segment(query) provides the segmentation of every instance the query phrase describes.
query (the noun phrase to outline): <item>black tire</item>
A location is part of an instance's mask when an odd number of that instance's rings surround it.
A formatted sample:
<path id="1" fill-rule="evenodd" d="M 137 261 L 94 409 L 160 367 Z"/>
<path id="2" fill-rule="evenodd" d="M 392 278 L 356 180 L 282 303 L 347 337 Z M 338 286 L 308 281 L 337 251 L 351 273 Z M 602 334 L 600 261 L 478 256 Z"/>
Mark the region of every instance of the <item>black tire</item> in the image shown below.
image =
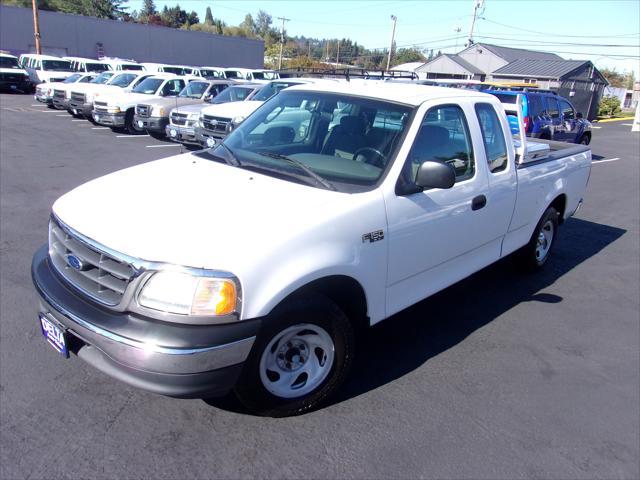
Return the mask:
<path id="1" fill-rule="evenodd" d="M 590 143 L 590 136 L 586 134 L 583 134 L 578 143 L 584 145 L 589 145 Z"/>
<path id="2" fill-rule="evenodd" d="M 554 207 L 549 207 L 544 213 L 538 223 L 528 244 L 518 252 L 519 262 L 522 267 L 528 271 L 535 271 L 540 269 L 545 265 L 549 258 L 554 244 L 557 237 L 559 215 Z"/>
<path id="3" fill-rule="evenodd" d="M 354 333 L 351 323 L 340 308 L 327 297 L 319 296 L 293 298 L 266 318 L 234 390 L 237 397 L 252 413 L 264 416 L 282 417 L 302 414 L 316 408 L 330 397 L 342 384 L 347 376 L 352 364 L 355 351 Z M 271 354 L 283 358 L 278 352 L 287 347 L 291 348 L 291 342 L 279 344 L 287 330 L 296 330 L 290 327 L 301 324 L 311 325 L 319 327 L 329 334 L 334 346 L 333 362 L 326 377 L 307 393 L 298 397 L 288 398 L 277 396 L 266 389 L 260 374 L 262 354 L 269 355 L 267 348 L 271 342 L 276 341 L 269 350 Z M 306 330 L 302 329 L 302 336 Z"/>
<path id="4" fill-rule="evenodd" d="M 141 135 L 144 131 L 137 128 L 134 123 L 134 111 L 135 110 L 131 109 L 126 112 L 125 119 L 125 123 L 123 129 L 127 134 L 134 135 Z"/>

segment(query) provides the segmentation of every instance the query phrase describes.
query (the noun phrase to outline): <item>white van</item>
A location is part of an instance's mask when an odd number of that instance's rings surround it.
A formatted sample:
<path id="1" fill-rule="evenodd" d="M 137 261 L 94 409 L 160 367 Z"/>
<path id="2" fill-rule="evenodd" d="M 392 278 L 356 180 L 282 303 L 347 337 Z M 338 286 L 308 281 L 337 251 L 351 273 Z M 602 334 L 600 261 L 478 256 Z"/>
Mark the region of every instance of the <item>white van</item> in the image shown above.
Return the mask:
<path id="1" fill-rule="evenodd" d="M 112 66 L 107 62 L 87 58 L 77 57 L 62 57 L 62 58 L 71 62 L 71 66 L 74 71 L 79 72 L 97 72 L 99 73 L 105 71 L 113 70 Z"/>
<path id="2" fill-rule="evenodd" d="M 73 73 L 71 62 L 62 58 L 48 55 L 28 54 L 20 55 L 20 62 L 23 67 L 28 73 L 32 83 L 37 84 L 45 82 L 61 82 Z"/>

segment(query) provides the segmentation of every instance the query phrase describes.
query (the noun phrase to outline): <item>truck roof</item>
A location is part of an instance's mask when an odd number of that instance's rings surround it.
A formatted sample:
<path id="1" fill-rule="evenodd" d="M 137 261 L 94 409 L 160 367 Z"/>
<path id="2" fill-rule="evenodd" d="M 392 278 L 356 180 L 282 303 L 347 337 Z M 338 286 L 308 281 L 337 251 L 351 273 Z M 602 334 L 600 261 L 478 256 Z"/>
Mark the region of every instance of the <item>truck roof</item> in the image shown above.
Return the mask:
<path id="1" fill-rule="evenodd" d="M 375 80 L 356 80 L 347 81 L 307 83 L 290 87 L 286 90 L 296 90 L 315 91 L 360 96 L 380 99 L 414 106 L 418 106 L 428 100 L 440 98 L 461 97 L 472 97 L 491 98 L 493 96 L 476 91 L 433 86 L 386 82 Z"/>

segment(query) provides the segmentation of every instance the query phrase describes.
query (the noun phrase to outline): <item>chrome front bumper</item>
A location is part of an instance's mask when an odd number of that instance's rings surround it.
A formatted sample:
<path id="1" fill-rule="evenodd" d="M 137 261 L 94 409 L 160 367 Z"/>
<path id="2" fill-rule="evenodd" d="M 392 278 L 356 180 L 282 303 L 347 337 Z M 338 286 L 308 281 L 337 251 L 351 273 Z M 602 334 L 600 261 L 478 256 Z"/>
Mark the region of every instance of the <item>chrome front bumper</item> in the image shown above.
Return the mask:
<path id="1" fill-rule="evenodd" d="M 233 386 L 252 347 L 259 325 L 259 320 L 237 322 L 229 324 L 197 326 L 164 322 L 124 312 L 108 311 L 87 300 L 64 282 L 49 263 L 47 247 L 43 246 L 34 256 L 32 266 L 32 279 L 40 298 L 40 314 L 52 318 L 64 327 L 71 340 L 71 352 L 105 373 L 136 387 L 161 394 L 179 397 L 197 397 L 223 395 Z"/>

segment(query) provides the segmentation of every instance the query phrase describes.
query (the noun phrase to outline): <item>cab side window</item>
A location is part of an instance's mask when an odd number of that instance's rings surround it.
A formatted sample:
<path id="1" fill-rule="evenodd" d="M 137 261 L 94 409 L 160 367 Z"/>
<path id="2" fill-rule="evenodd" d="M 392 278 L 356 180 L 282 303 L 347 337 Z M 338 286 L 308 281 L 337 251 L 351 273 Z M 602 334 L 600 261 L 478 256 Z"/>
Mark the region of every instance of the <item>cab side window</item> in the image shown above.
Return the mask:
<path id="1" fill-rule="evenodd" d="M 559 118 L 559 112 L 557 100 L 554 98 L 548 97 L 546 98 L 547 108 L 547 112 L 551 117 L 552 118 Z"/>
<path id="2" fill-rule="evenodd" d="M 184 81 L 175 79 L 177 80 L 170 80 L 163 86 L 162 91 L 162 96 L 177 96 L 184 87 Z"/>
<path id="3" fill-rule="evenodd" d="M 456 183 L 473 177 L 475 172 L 475 165 L 471 139 L 465 115 L 461 108 L 456 105 L 444 105 L 432 108 L 426 113 L 409 155 L 407 169 L 403 174 L 411 176 L 410 181 L 414 181 L 419 167 L 424 161 L 431 160 L 447 163 L 454 168 L 456 176 Z"/>
<path id="4" fill-rule="evenodd" d="M 564 100 L 560 100 L 560 109 L 562 113 L 564 121 L 565 120 L 573 120 L 577 117 L 575 117 L 575 113 L 573 108 L 570 103 Z"/>
<path id="5" fill-rule="evenodd" d="M 508 158 L 504 133 L 498 117 L 494 108 L 490 104 L 480 103 L 475 106 L 476 112 L 481 129 L 486 155 L 490 171 L 494 173 L 503 171 L 507 168 Z"/>

